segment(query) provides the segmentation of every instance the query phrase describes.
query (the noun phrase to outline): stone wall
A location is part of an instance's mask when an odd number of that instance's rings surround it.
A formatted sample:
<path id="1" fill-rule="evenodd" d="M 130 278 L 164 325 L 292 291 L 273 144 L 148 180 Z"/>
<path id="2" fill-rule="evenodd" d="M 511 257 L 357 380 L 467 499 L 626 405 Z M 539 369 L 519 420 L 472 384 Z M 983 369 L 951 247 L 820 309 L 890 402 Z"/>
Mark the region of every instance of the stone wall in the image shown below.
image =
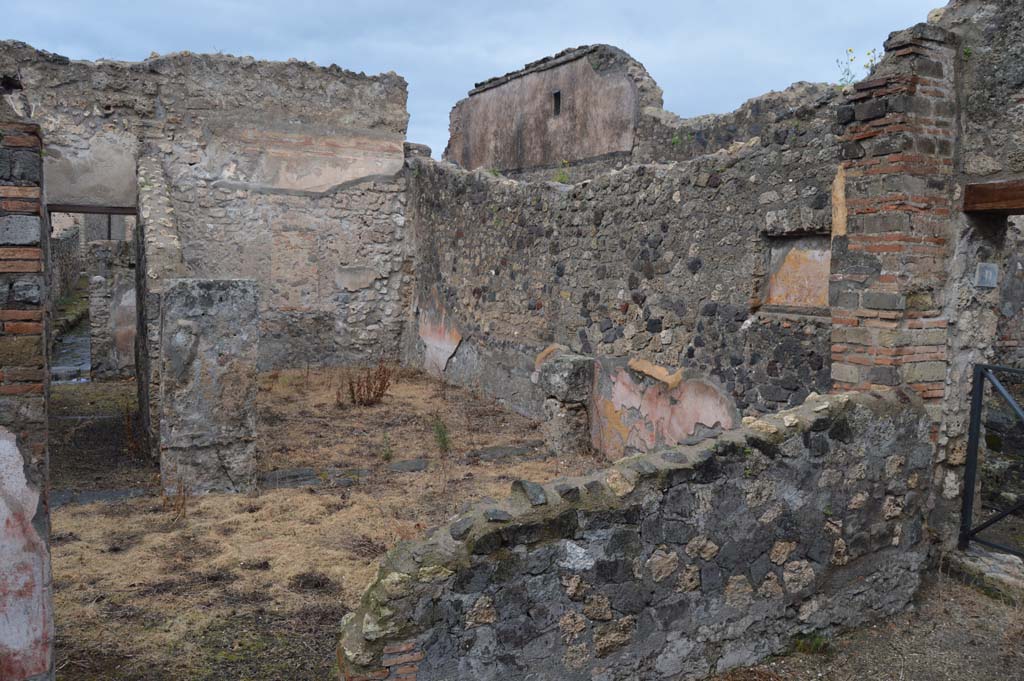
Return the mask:
<path id="1" fill-rule="evenodd" d="M 161 296 L 160 468 L 164 491 L 173 495 L 184 487 L 190 495 L 212 491 L 242 492 L 252 489 L 256 481 L 256 423 L 257 365 L 259 336 L 258 313 L 258 286 L 253 281 L 177 279 L 168 284 Z"/>
<path id="2" fill-rule="evenodd" d="M 1018 3 L 999 3 L 970 0 L 953 3 L 935 19 L 957 38 L 960 117 L 960 157 L 957 163 L 957 188 L 969 183 L 1021 178 L 1024 168 L 1024 77 L 1024 57 L 1019 48 L 1024 38 L 1024 8 Z M 951 335 L 950 348 L 957 353 L 951 369 L 951 389 L 947 397 L 944 434 L 948 439 L 946 460 L 951 464 L 962 463 L 966 443 L 971 361 L 981 361 L 1024 368 L 1024 241 L 1020 217 L 957 214 L 953 227 L 962 235 L 958 251 L 963 253 L 963 264 L 958 268 L 957 313 L 961 320 Z M 985 445 L 981 478 L 982 496 L 1000 508 L 1024 494 L 1024 424 L 1020 424 L 1003 402 L 992 395 L 987 401 Z M 998 283 L 995 289 L 975 287 L 974 280 L 979 262 L 998 267 Z M 1000 375 L 1020 401 L 1024 396 L 1019 377 Z M 951 494 L 959 491 L 959 467 L 953 467 L 947 488 Z"/>
<path id="3" fill-rule="evenodd" d="M 778 146 L 790 151 L 799 149 L 820 132 L 813 120 L 819 116 L 821 108 L 839 97 L 832 84 L 798 82 L 781 92 L 772 92 L 749 100 L 734 112 L 683 119 L 663 108 L 662 90 L 641 64 L 616 46 L 589 45 L 570 49 L 526 65 L 523 69 L 480 83 L 453 107 L 450 118 L 450 139 L 443 158 L 469 170 L 480 169 L 518 179 L 536 181 L 577 182 L 639 163 L 665 163 L 685 161 L 749 143 Z M 555 92 L 559 95 L 556 115 Z"/>
<path id="4" fill-rule="evenodd" d="M 510 499 L 466 510 L 448 526 L 432 531 L 426 540 L 402 543 L 386 556 L 358 611 L 346 616 L 339 653 L 345 679 L 614 679 L 696 679 L 785 650 L 796 635 L 829 634 L 903 610 L 916 592 L 929 546 L 923 531 L 931 464 L 930 416 L 903 393 L 813 396 L 799 408 L 750 422 L 746 427 L 697 446 L 670 448 L 617 462 L 614 468 L 580 479 L 560 479 L 543 485 L 516 480 Z"/>
<path id="5" fill-rule="evenodd" d="M 1014 5 L 972 1 L 954 3 L 936 20 L 958 37 L 962 88 L 961 142 L 962 158 L 959 168 L 961 182 L 985 182 L 1006 179 L 1019 179 L 1024 171 L 1024 135 L 1021 131 L 1024 120 L 1024 82 L 1019 75 L 1024 69 L 1024 57 L 1017 48 L 1024 37 L 1024 8 Z M 998 289 L 987 296 L 986 303 L 993 304 L 997 313 L 997 340 L 992 358 L 997 363 L 1024 368 L 1024 227 L 1024 220 L 1020 216 L 1002 217 L 971 216 L 962 218 L 958 226 L 976 233 L 975 239 L 980 242 L 977 260 L 999 265 Z M 986 318 L 985 331 L 990 330 L 991 320 Z M 965 275 L 969 280 L 975 273 L 969 270 Z"/>
<path id="6" fill-rule="evenodd" d="M 571 49 L 527 65 L 523 69 L 480 83 L 462 100 L 453 107 L 450 118 L 450 139 L 443 158 L 468 169 L 493 169 L 508 173 L 584 164 L 591 172 L 607 163 L 630 158 L 634 144 L 635 130 L 641 107 L 653 104 L 660 106 L 661 92 L 641 64 L 619 49 L 608 45 L 592 45 Z"/>
<path id="7" fill-rule="evenodd" d="M 135 341 L 138 323 L 137 312 L 135 263 L 135 244 L 127 241 L 94 241 L 89 244 L 87 259 L 89 263 L 89 304 L 91 375 L 93 379 L 127 378 L 135 376 Z"/>
<path id="8" fill-rule="evenodd" d="M 949 408 L 966 394 L 963 379 L 979 356 L 961 348 L 962 331 L 975 334 L 981 344 L 995 340 L 975 321 L 983 306 L 966 274 L 976 256 L 976 235 L 961 229 L 957 221 L 956 143 L 959 120 L 956 82 L 958 50 L 956 37 L 938 26 L 923 24 L 892 34 L 885 43 L 886 55 L 867 79 L 856 84 L 836 114 L 844 131 L 842 200 L 845 208 L 843 233 L 833 232 L 830 298 L 833 324 L 833 375 L 838 389 L 868 389 L 873 385 L 905 385 L 927 401 L 934 423 L 932 438 L 938 445 L 936 479 L 932 530 L 943 539 L 951 541 L 960 491 L 957 483 L 964 452 L 964 442 L 958 435 L 960 418 Z"/>
<path id="9" fill-rule="evenodd" d="M 136 304 L 135 361 L 141 418 L 148 449 L 160 462 L 162 484 L 167 493 L 199 494 L 211 491 L 247 491 L 254 485 L 256 470 L 256 381 L 260 343 L 259 285 L 254 281 L 188 278 L 176 213 L 171 200 L 167 180 L 157 158 L 143 157 L 139 162 L 139 216 L 134 242 Z M 115 246 L 120 265 L 128 265 L 132 259 L 123 246 Z M 128 290 L 127 272 L 114 273 L 119 289 Z M 117 330 L 128 336 L 129 330 L 118 325 Z"/>
<path id="10" fill-rule="evenodd" d="M 947 330 L 951 319 L 946 309 L 948 265 L 956 242 L 950 224 L 956 108 L 953 79 L 955 53 L 948 33 L 938 28 L 922 24 L 889 37 L 886 56 L 868 79 L 857 83 L 836 117 L 844 127 L 843 204 L 845 209 L 843 233 L 833 233 L 832 256 L 833 375 L 839 387 L 906 383 L 937 405 L 944 393 Z"/>
<path id="11" fill-rule="evenodd" d="M 805 124 L 816 116 L 820 107 L 839 98 L 836 86 L 828 83 L 797 82 L 782 91 L 766 93 L 748 100 L 735 111 L 723 114 L 711 114 L 685 119 L 662 109 L 660 98 L 655 106 L 648 106 L 642 109 L 637 128 L 637 136 L 633 157 L 638 162 L 659 162 L 684 161 L 731 147 L 757 138 L 762 144 L 786 145 L 799 148 L 808 131 Z"/>
<path id="12" fill-rule="evenodd" d="M 51 282 L 50 294 L 51 300 L 55 303 L 70 294 L 81 276 L 82 270 L 82 252 L 80 241 L 79 231 L 77 227 L 51 236 L 50 243 Z"/>
<path id="13" fill-rule="evenodd" d="M 174 210 L 171 204 L 164 172 L 156 158 L 144 157 L 138 163 L 138 191 L 139 219 L 135 236 L 137 326 L 135 338 L 135 359 L 140 419 L 147 448 L 155 458 L 159 456 L 162 369 L 161 348 L 161 308 L 164 289 L 173 280 L 186 276 L 187 270 L 183 259 Z"/>
<path id="14" fill-rule="evenodd" d="M 48 386 L 47 343 L 50 322 L 49 269 L 49 222 L 42 196 L 42 143 L 38 125 L 10 122 L 0 117 L 0 557 L 0 678 L 12 681 L 52 679 L 54 635 L 49 554 L 47 403 Z"/>
<path id="15" fill-rule="evenodd" d="M 166 178 L 188 276 L 253 279 L 260 283 L 266 367 L 370 360 L 397 344 L 395 333 L 401 329 L 400 290 L 407 259 L 402 247 L 402 184 L 396 176 L 402 169 L 407 120 L 405 80 L 392 73 L 372 76 L 295 61 L 277 63 L 220 55 L 173 54 L 140 62 L 77 62 L 10 41 L 0 43 L 0 72 L 21 87 L 3 98 L 17 110 L 32 110 L 47 133 L 47 153 L 59 185 L 52 193 L 86 194 L 79 178 L 105 184 L 94 192 L 114 207 L 134 206 L 139 159 L 153 159 Z"/>
<path id="16" fill-rule="evenodd" d="M 128 240 L 132 238 L 135 219 L 133 216 L 106 214 L 82 214 L 83 243 L 87 244 L 93 241 L 120 240 Z"/>
<path id="17" fill-rule="evenodd" d="M 403 179 L 382 176 L 355 182 L 324 193 L 268 191 L 215 184 L 193 188 L 175 187 L 171 192 L 185 262 L 192 276 L 215 278 L 246 277 L 262 283 L 260 363 L 262 368 L 376 362 L 379 357 L 397 358 L 411 290 L 412 272 L 405 235 Z"/>
<path id="18" fill-rule="evenodd" d="M 542 353 L 552 345 L 598 358 L 598 384 L 592 409 L 596 445 L 611 457 L 655 443 L 672 444 L 693 427 L 662 429 L 654 439 L 633 437 L 635 419 L 643 430 L 658 433 L 658 421 L 672 421 L 679 400 L 678 381 L 667 386 L 626 366 L 628 359 L 644 360 L 671 377 L 685 371 L 689 382 L 680 391 L 707 396 L 720 425 L 734 425 L 733 410 L 754 415 L 798 404 L 811 392 L 829 388 L 829 317 L 821 302 L 827 295 L 828 236 L 832 222 L 831 191 L 840 151 L 832 132 L 832 100 L 815 96 L 807 104 L 799 130 L 790 137 L 757 139 L 674 165 L 635 165 L 570 186 L 510 180 L 423 159 L 408 161 L 409 213 L 414 234 L 417 272 L 413 329 L 405 335 L 406 358 L 454 382 L 477 388 L 524 413 L 539 416 L 544 398 L 535 377 Z M 773 281 L 799 280 L 808 267 L 818 295 L 806 299 L 772 299 Z"/>
<path id="19" fill-rule="evenodd" d="M 1007 253 L 1005 268 L 1000 285 L 1000 299 L 995 362 L 1000 364 L 1024 368 L 1024 220 L 1015 217 L 1009 223 L 1007 234 L 1008 243 L 1005 249 Z"/>

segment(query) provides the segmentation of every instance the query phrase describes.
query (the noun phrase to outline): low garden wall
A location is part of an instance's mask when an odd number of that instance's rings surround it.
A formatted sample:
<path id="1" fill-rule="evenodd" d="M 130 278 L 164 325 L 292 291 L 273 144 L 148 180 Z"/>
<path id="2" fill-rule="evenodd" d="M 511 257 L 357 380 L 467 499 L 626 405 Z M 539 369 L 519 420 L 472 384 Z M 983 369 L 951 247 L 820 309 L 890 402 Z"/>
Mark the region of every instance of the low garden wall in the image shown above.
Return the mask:
<path id="1" fill-rule="evenodd" d="M 917 590 L 928 550 L 923 525 L 933 448 L 928 438 L 929 421 L 919 401 L 896 390 L 883 393 L 813 395 L 800 407 L 758 419 L 747 418 L 741 427 L 695 445 L 672 447 L 621 460 L 599 474 L 541 484 L 516 480 L 509 500 L 470 508 L 423 540 L 402 543 L 385 556 L 376 581 L 365 593 L 360 609 L 346 617 L 338 655 L 345 680 L 374 679 L 694 679 L 784 651 L 798 635 L 827 634 L 903 610 Z"/>

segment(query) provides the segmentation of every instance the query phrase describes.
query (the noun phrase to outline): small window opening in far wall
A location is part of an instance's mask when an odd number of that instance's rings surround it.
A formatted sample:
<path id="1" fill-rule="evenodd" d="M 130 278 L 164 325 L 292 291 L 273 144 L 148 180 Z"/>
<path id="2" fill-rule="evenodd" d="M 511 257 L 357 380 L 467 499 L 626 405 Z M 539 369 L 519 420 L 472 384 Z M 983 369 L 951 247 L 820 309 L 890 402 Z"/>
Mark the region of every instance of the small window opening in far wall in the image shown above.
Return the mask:
<path id="1" fill-rule="evenodd" d="M 554 116 L 559 116 L 561 111 L 561 95 L 560 91 L 555 91 L 553 94 L 553 112 Z"/>

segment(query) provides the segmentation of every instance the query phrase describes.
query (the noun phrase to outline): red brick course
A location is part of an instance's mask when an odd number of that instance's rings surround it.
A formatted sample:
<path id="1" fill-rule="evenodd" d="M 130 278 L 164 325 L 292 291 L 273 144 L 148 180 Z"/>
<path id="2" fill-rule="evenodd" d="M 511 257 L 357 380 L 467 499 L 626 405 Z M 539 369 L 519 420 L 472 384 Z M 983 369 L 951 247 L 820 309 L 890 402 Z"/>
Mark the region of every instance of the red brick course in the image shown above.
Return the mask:
<path id="1" fill-rule="evenodd" d="M 339 648 L 338 655 L 339 667 L 341 671 L 341 681 L 416 681 L 419 669 L 419 662 L 425 658 L 422 651 L 418 650 L 416 642 L 399 642 L 386 645 L 383 650 L 382 667 L 378 669 L 356 673 L 352 671 L 350 666 Z"/>

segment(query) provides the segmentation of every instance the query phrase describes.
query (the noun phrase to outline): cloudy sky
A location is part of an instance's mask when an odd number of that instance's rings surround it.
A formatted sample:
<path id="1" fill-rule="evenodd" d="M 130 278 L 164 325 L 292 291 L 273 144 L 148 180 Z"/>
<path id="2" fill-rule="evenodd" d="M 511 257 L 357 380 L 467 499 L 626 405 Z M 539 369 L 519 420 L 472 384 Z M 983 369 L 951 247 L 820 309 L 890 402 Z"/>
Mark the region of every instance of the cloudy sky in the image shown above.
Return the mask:
<path id="1" fill-rule="evenodd" d="M 666 108 L 684 117 L 732 110 L 748 98 L 799 80 L 836 81 L 840 76 L 836 61 L 851 47 L 858 56 L 881 45 L 888 33 L 925 20 L 928 11 L 946 0 L 586 0 L 506 0 L 497 4 L 482 0 L 344 0 L 332 2 L 249 0 L 173 0 L 158 2 L 99 0 L 6 0 L 0 38 L 12 38 L 76 59 L 141 60 L 153 52 L 221 52 L 276 60 L 292 57 L 374 74 L 394 70 L 409 82 L 410 141 L 427 143 L 438 157 L 446 144 L 449 109 L 478 81 L 516 69 L 528 62 L 570 46 L 600 42 L 618 45 L 641 61 L 664 90 Z"/>

